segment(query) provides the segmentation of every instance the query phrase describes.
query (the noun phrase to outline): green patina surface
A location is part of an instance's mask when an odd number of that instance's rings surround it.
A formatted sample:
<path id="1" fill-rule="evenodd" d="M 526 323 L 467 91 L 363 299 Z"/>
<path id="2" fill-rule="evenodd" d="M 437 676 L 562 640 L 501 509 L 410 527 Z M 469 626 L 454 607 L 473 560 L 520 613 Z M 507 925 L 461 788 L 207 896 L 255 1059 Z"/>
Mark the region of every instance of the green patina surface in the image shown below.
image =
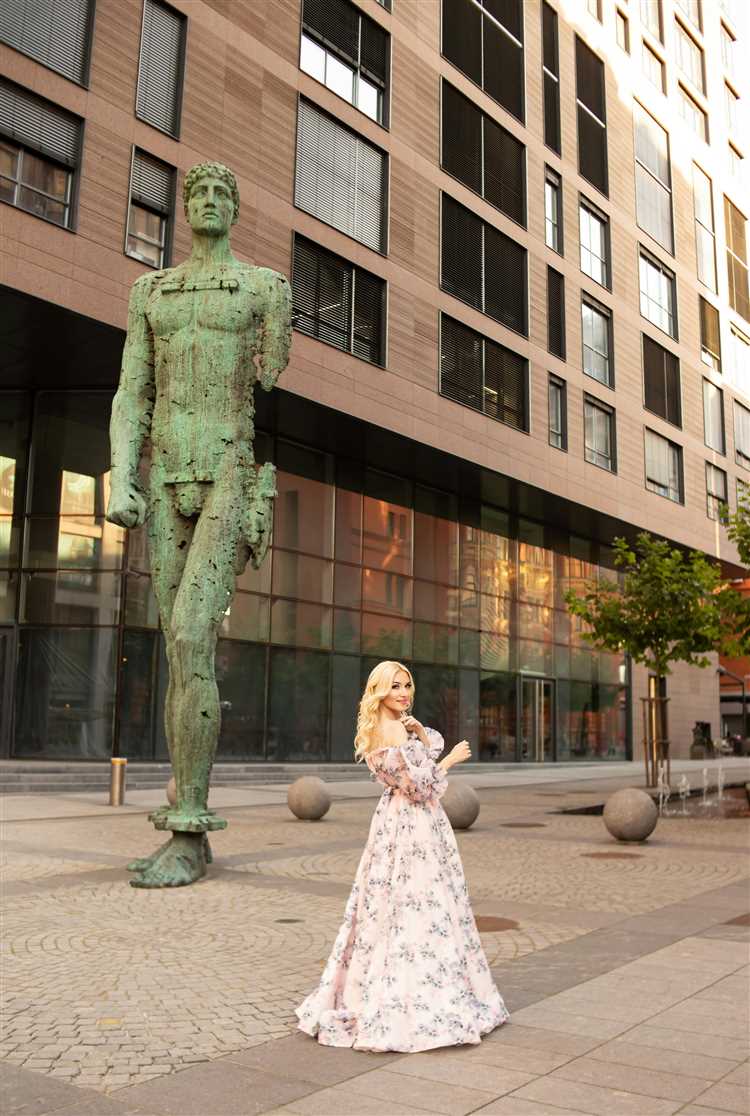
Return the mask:
<path id="1" fill-rule="evenodd" d="M 266 554 L 272 526 L 275 471 L 271 464 L 256 468 L 253 450 L 255 382 L 270 391 L 287 365 L 291 338 L 291 292 L 286 278 L 275 271 L 242 263 L 231 254 L 229 232 L 240 211 L 235 178 L 227 168 L 209 162 L 193 168 L 185 178 L 185 213 L 192 230 L 192 252 L 182 265 L 142 275 L 132 287 L 119 388 L 114 399 L 110 429 L 112 452 L 111 489 L 107 519 L 129 529 L 147 523 L 152 581 L 165 636 L 170 679 L 165 704 L 165 729 L 176 785 L 176 805 L 155 811 L 150 817 L 157 830 L 172 830 L 172 838 L 151 856 L 132 863 L 135 887 L 182 886 L 203 877 L 210 854 L 206 833 L 227 824 L 207 808 L 209 783 L 220 727 L 220 708 L 215 673 L 215 651 L 219 626 L 235 592 L 236 578 L 250 560 L 258 568 Z M 142 453 L 150 439 L 151 463 L 147 487 L 138 479 Z"/>

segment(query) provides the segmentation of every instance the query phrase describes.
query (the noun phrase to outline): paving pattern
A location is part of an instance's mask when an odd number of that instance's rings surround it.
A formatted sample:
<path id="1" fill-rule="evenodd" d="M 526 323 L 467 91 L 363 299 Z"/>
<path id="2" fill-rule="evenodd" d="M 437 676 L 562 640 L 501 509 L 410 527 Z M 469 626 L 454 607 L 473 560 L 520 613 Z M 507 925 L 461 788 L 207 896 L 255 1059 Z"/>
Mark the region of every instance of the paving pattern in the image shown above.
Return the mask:
<path id="1" fill-rule="evenodd" d="M 265 1062 L 294 1030 L 293 1009 L 316 983 L 339 923 L 375 803 L 370 800 L 337 802 L 324 823 L 293 822 L 282 805 L 231 811 L 231 827 L 213 838 L 216 863 L 210 877 L 193 888 L 150 892 L 128 888 L 123 867 L 128 858 L 147 851 L 152 836 L 143 816 L 137 814 L 7 824 L 2 968 L 4 997 L 0 1061 L 100 1094 L 130 1096 L 172 1074 L 185 1083 L 203 1064 L 245 1058 L 262 1045 Z M 484 790 L 479 824 L 458 838 L 475 911 L 514 919 L 519 927 L 481 935 L 501 990 L 517 988 L 514 975 L 526 974 L 509 1036 L 542 1031 L 530 1053 L 518 1055 L 515 1040 L 501 1033 L 476 1051 L 407 1057 L 347 1081 L 358 1107 L 343 1108 L 342 1085 L 318 1083 L 315 1094 L 278 1111 L 358 1114 L 373 1111 L 472 1111 L 511 1091 L 515 1109 L 496 1099 L 486 1114 L 559 1113 L 576 1099 L 580 1112 L 672 1114 L 677 1107 L 605 1107 L 626 1087 L 634 1043 L 617 1038 L 661 1011 L 661 1025 L 679 1031 L 686 993 L 707 997 L 701 1007 L 712 1033 L 726 1039 L 728 1073 L 737 1070 L 743 1033 L 726 1033 L 726 999 L 742 1000 L 732 982 L 748 962 L 746 926 L 723 927 L 719 894 L 729 895 L 727 920 L 750 909 L 747 823 L 665 818 L 653 840 L 626 859 L 591 859 L 591 853 L 614 850 L 598 816 L 550 813 L 582 798 L 574 788 L 562 793 Z M 721 937 L 693 937 L 658 950 L 654 935 L 692 932 L 682 907 L 688 904 L 698 932 Z M 447 1110 L 430 1099 L 439 1082 L 473 1095 Z M 554 1051 L 549 1034 L 577 1035 L 579 1050 Z M 639 932 L 650 944 L 646 959 L 631 951 Z M 613 952 L 598 970 L 585 967 L 601 956 L 605 939 Z M 512 817 L 534 828 L 503 828 Z M 715 1111 L 741 1111 L 721 1104 L 712 1093 Z M 711 1089 L 716 1067 L 700 1079 Z M 576 973 L 572 983 L 559 980 L 562 971 Z"/>

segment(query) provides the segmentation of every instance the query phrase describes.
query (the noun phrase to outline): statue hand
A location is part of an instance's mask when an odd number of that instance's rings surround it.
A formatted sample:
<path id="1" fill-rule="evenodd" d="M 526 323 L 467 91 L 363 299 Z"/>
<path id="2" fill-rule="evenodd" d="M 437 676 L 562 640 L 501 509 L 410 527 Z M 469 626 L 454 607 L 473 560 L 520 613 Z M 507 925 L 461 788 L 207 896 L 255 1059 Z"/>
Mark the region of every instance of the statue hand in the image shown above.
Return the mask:
<path id="1" fill-rule="evenodd" d="M 105 519 L 113 523 L 126 528 L 133 528 L 141 526 L 145 522 L 147 507 L 145 498 L 134 483 L 130 483 L 120 486 L 112 486 Z"/>

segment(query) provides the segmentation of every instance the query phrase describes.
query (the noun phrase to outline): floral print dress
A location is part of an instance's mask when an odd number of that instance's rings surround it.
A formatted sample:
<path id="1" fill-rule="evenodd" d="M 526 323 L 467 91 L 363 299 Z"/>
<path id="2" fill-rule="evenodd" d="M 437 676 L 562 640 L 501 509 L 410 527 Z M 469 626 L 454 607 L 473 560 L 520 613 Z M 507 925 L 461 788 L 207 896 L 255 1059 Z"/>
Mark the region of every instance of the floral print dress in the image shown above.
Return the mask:
<path id="1" fill-rule="evenodd" d="M 297 1010 L 300 1028 L 324 1045 L 381 1051 L 417 1052 L 443 1046 L 479 1042 L 483 1036 L 510 1018 L 490 973 L 471 909 L 454 831 L 439 801 L 447 786 L 447 777 L 434 761 L 444 747 L 438 732 L 427 728 L 428 749 L 411 733 L 403 746 L 383 749 L 366 757 L 373 776 L 386 787 L 375 812 L 341 927 L 318 987 Z"/>

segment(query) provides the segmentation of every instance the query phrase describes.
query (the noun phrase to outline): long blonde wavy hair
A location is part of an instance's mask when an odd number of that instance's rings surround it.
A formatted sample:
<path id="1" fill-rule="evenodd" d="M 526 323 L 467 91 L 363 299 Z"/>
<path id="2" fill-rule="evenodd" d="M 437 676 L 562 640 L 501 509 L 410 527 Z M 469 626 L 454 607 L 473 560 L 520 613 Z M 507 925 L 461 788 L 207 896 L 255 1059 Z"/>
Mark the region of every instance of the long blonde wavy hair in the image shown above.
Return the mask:
<path id="1" fill-rule="evenodd" d="M 368 678 L 359 706 L 357 720 L 357 731 L 355 737 L 355 758 L 360 761 L 377 748 L 379 741 L 377 737 L 378 717 L 380 704 L 389 694 L 396 674 L 401 670 L 408 676 L 412 686 L 411 697 L 413 705 L 415 688 L 411 672 L 401 663 L 394 661 L 383 661 L 372 670 Z"/>

